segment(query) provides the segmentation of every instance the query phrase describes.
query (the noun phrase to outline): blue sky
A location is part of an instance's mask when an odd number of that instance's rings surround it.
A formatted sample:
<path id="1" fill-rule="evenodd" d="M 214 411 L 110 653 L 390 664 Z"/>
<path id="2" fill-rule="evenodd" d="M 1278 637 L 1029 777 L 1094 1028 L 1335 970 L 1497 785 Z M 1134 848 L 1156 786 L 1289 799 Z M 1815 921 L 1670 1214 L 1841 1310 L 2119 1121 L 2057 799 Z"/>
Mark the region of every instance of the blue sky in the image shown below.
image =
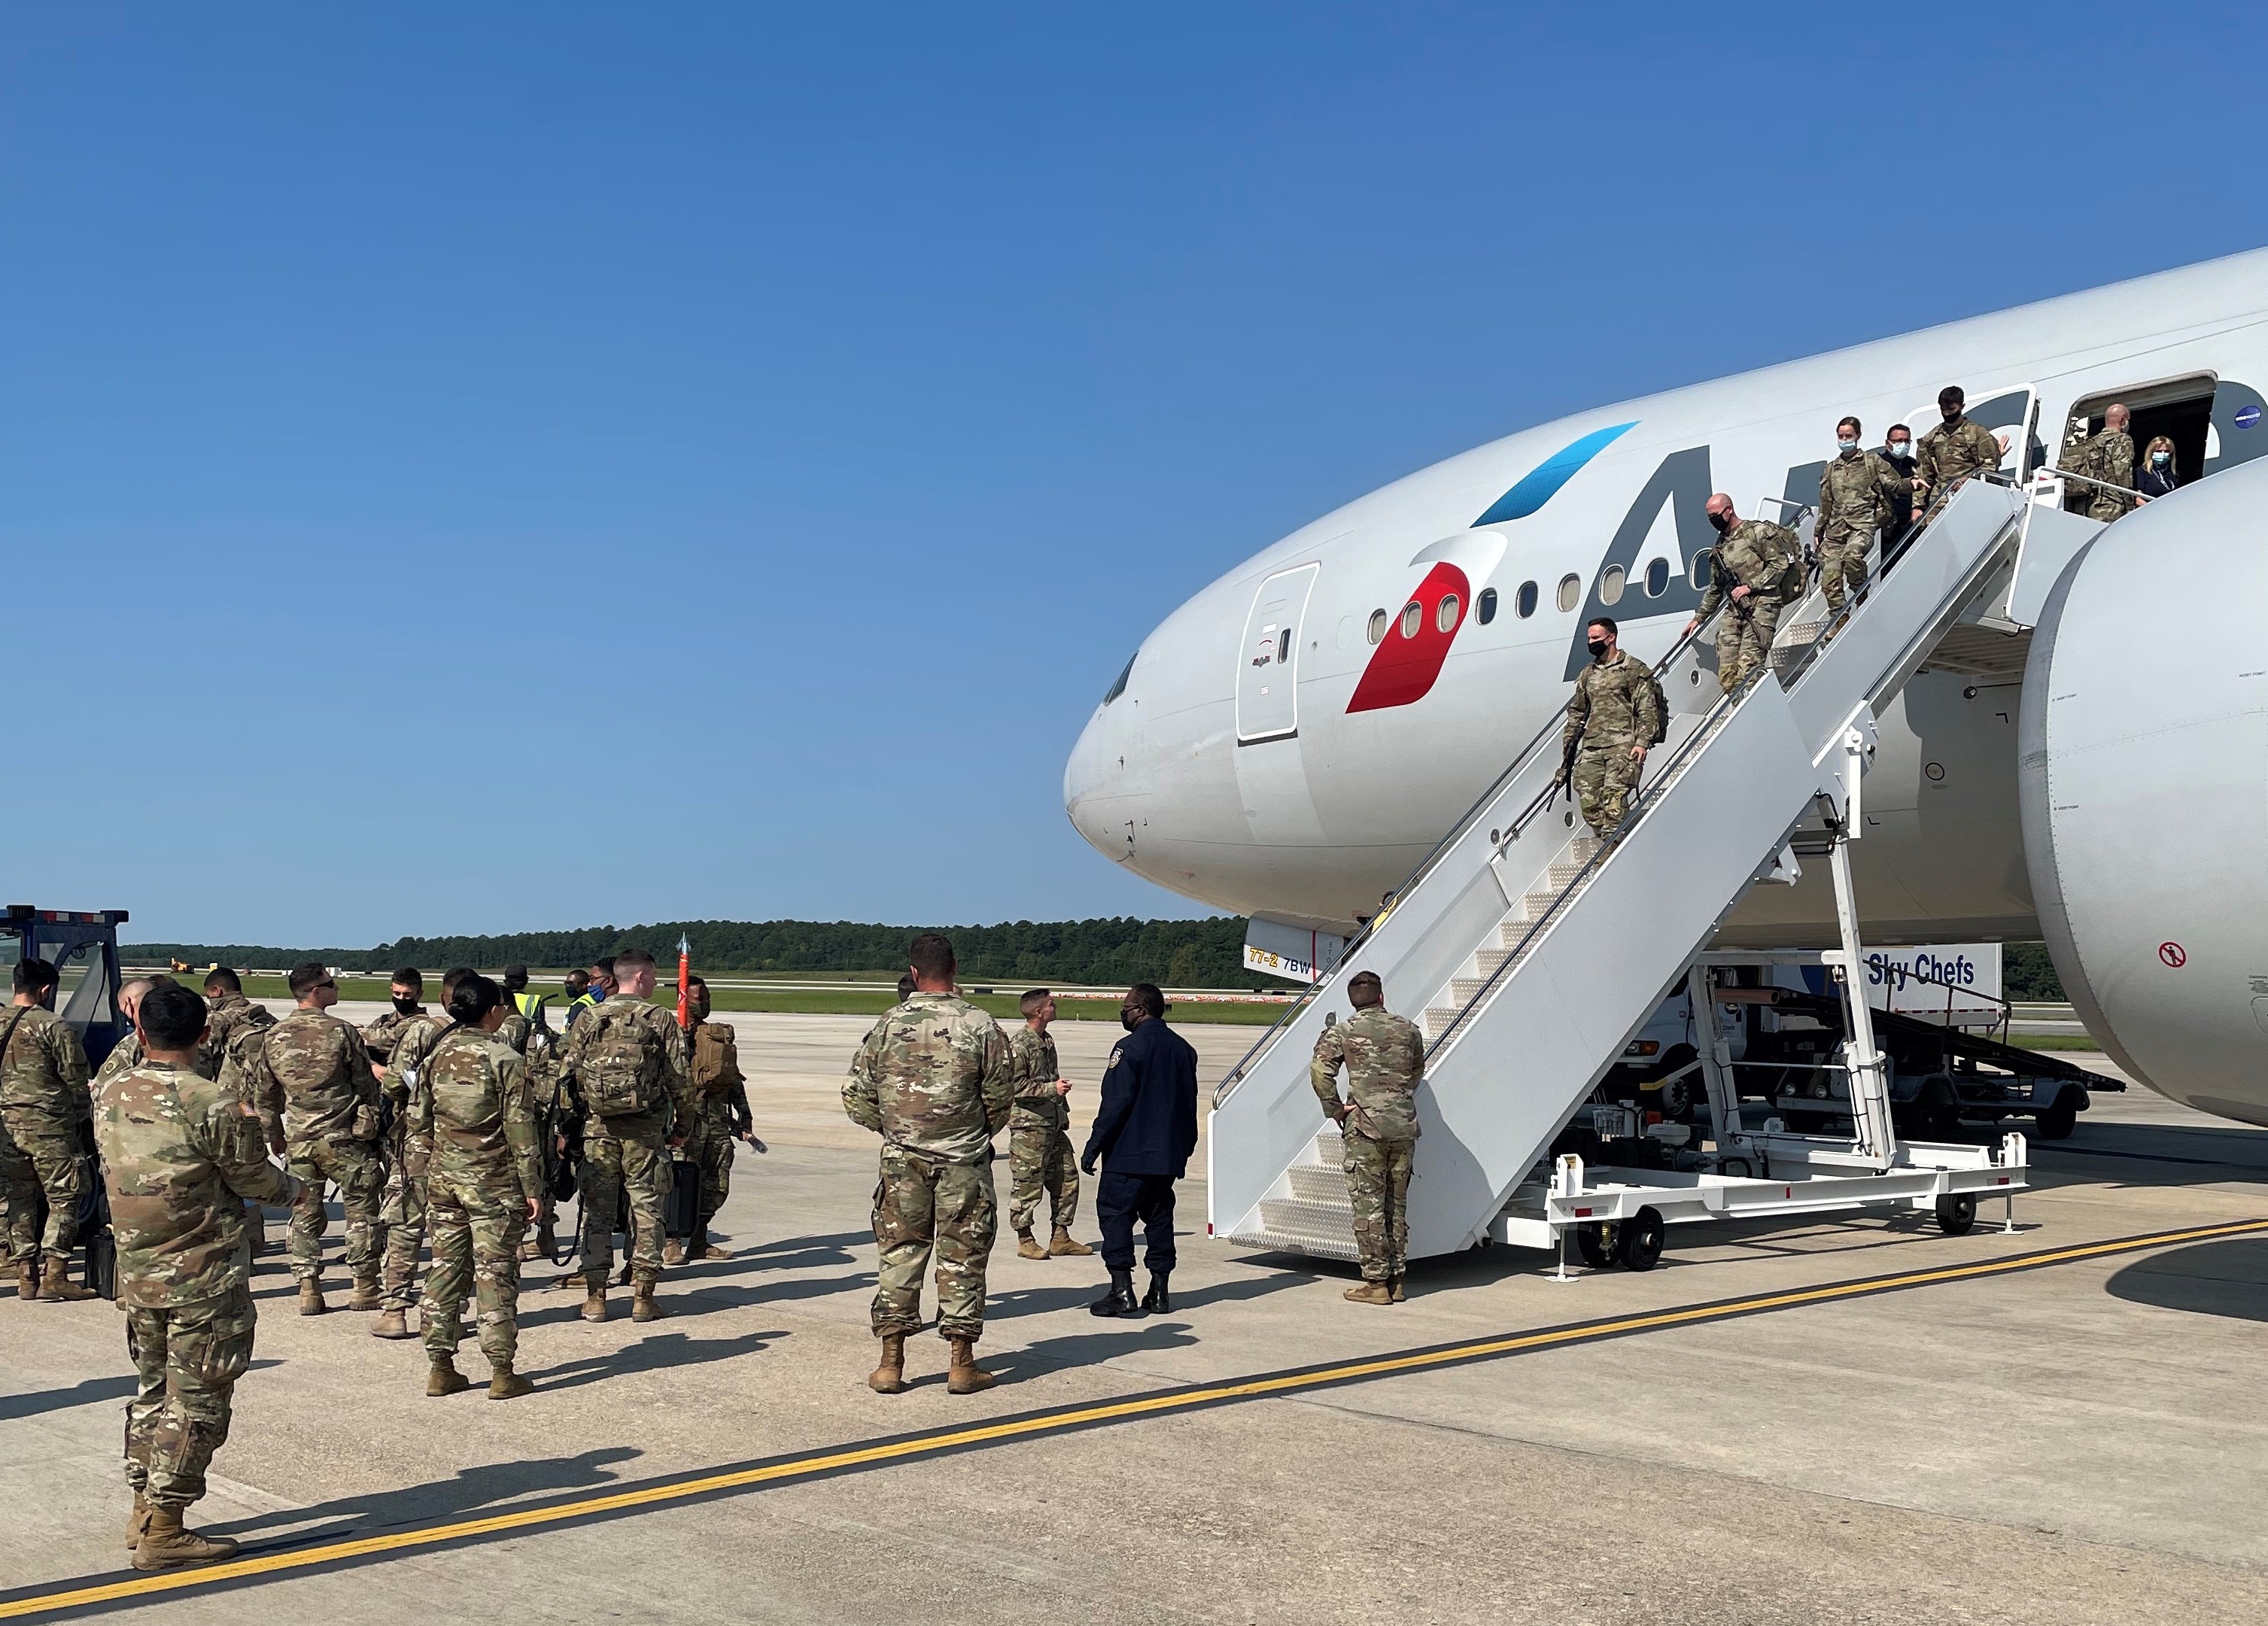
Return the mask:
<path id="1" fill-rule="evenodd" d="M 7 898 L 134 911 L 136 938 L 303 945 L 687 916 L 970 921 L 1198 911 L 1091 853 L 1063 817 L 1061 766 L 1092 705 L 1145 631 L 1204 580 L 1321 511 L 1445 454 L 1572 409 L 2268 242 L 2257 9 L 1970 11 L 1959 49 L 1940 47 L 1926 8 L 1470 7 L 814 8 L 806 7 L 19 7 L 0 31 L 0 517 L 18 701 Z M 2009 209 L 2030 181 L 2085 188 L 2092 202 Z"/>

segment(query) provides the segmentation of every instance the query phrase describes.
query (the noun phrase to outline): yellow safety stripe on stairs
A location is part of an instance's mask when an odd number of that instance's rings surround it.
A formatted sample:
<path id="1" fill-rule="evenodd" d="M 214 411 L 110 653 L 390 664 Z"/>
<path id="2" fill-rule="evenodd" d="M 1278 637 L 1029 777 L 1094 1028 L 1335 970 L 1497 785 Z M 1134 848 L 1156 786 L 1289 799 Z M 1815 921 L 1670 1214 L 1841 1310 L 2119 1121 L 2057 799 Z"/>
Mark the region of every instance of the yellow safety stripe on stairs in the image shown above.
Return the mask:
<path id="1" fill-rule="evenodd" d="M 2047 1267 L 2268 1230 L 2268 1217 L 2075 1245 L 1999 1259 L 1880 1276 L 1547 1328 L 996 1419 L 989 1422 L 792 1455 L 777 1460 L 382 1534 L 250 1556 L 215 1565 L 0 1595 L 0 1620 L 121 1603 L 190 1588 L 213 1587 L 346 1564 L 382 1556 L 647 1509 L 799 1479 L 1062 1432 L 1589 1342 Z"/>

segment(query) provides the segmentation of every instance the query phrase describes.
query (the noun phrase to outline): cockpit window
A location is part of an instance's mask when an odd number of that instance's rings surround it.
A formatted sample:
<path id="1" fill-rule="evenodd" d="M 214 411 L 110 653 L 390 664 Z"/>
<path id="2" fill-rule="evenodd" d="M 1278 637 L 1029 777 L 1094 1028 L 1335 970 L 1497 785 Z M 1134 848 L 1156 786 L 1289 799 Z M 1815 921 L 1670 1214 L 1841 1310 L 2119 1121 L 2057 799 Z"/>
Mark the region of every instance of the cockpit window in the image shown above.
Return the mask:
<path id="1" fill-rule="evenodd" d="M 1107 692 L 1102 703 L 1107 706 L 1119 697 L 1125 690 L 1136 659 L 1138 656 L 1138 650 L 1136 656 L 1130 657 Z"/>

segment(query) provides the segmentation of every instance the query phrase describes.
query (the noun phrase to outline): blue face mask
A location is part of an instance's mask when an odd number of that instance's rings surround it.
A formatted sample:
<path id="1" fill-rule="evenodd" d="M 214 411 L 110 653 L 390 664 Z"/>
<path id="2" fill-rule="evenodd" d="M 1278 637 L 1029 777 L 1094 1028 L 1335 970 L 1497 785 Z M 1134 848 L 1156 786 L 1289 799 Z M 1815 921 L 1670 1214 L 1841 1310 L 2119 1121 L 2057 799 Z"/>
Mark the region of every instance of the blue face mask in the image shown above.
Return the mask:
<path id="1" fill-rule="evenodd" d="M 2152 453 L 2152 461 L 2154 466 L 2161 467 L 2167 466 L 2170 460 L 2170 454 L 2163 452 Z"/>
<path id="2" fill-rule="evenodd" d="M 1840 452 L 1846 454 L 1856 452 L 1859 448 L 1859 442 L 1855 439 L 1838 439 L 1837 445 Z"/>

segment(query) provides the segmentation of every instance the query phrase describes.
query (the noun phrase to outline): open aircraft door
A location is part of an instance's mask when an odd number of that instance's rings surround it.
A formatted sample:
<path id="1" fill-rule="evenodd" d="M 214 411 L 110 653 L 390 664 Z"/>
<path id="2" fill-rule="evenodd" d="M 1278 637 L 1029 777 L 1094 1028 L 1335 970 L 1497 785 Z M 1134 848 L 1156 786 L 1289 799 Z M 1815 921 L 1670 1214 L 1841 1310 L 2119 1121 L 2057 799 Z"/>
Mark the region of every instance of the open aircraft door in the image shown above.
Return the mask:
<path id="1" fill-rule="evenodd" d="M 1259 585 L 1248 617 L 1240 649 L 1235 695 L 1237 742 L 1241 746 L 1296 736 L 1298 730 L 1296 682 L 1304 614 L 1320 565 L 1312 562 L 1270 575 Z"/>

